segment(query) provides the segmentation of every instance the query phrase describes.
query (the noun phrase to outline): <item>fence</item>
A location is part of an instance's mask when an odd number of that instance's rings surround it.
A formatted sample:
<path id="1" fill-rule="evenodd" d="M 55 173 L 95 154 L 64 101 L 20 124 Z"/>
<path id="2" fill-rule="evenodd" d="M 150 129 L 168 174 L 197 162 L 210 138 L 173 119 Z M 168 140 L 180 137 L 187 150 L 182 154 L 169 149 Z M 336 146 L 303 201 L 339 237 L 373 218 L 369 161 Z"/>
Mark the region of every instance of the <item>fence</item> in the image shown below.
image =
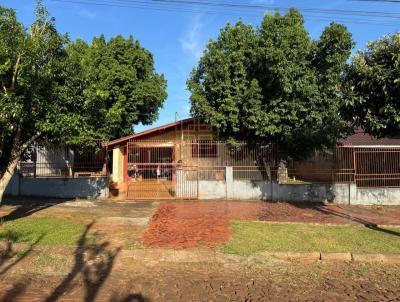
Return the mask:
<path id="1" fill-rule="evenodd" d="M 233 146 L 228 145 L 223 142 L 204 140 L 194 141 L 130 141 L 127 145 L 127 162 L 126 171 L 129 181 L 147 181 L 149 193 L 151 192 L 156 180 L 160 181 L 168 197 L 176 195 L 176 181 L 209 181 L 214 180 L 222 182 L 225 178 L 225 167 L 232 167 L 234 180 L 275 181 L 282 183 L 354 183 L 359 187 L 400 187 L 400 147 L 372 147 L 338 146 L 331 152 L 327 154 L 317 153 L 308 159 L 302 161 L 288 160 L 284 162 L 276 144 L 251 144 L 243 142 Z M 95 141 L 95 146 L 82 148 L 74 147 L 46 147 L 34 146 L 26 155 L 27 159 L 19 163 L 19 172 L 26 177 L 64 177 L 103 176 L 107 175 L 106 164 L 106 152 L 102 147 L 100 141 Z M 184 192 L 192 191 L 189 195 L 197 195 L 193 184 L 183 183 L 189 187 Z"/>
<path id="2" fill-rule="evenodd" d="M 64 178 L 69 177 L 105 176 L 107 174 L 106 167 L 106 155 L 105 151 L 102 147 L 101 142 L 96 140 L 93 145 L 82 147 L 61 147 L 49 146 L 45 147 L 36 145 L 29 149 L 24 156 L 26 159 L 20 162 L 18 168 L 21 175 L 25 177 L 60 177 Z"/>
<path id="3" fill-rule="evenodd" d="M 229 166 L 233 167 L 234 179 L 271 179 L 273 168 L 276 164 L 276 145 L 272 144 L 266 145 L 250 145 L 246 143 L 240 143 L 234 146 L 230 146 L 222 142 L 203 140 L 196 141 L 132 141 L 128 143 L 127 150 L 128 198 L 136 199 L 157 198 L 197 198 L 199 193 L 199 182 L 206 181 L 210 184 L 214 181 L 225 181 L 225 167 Z"/>
<path id="4" fill-rule="evenodd" d="M 330 154 L 316 154 L 307 160 L 301 161 L 290 161 L 288 164 L 288 181 L 307 182 L 342 183 L 355 183 L 359 188 L 368 187 L 400 187 L 400 147 L 367 147 L 339 146 Z"/>
<path id="5" fill-rule="evenodd" d="M 234 146 L 230 146 L 222 142 L 210 141 L 178 141 L 174 142 L 166 141 L 133 141 L 128 144 L 128 175 L 138 177 L 137 172 L 141 170 L 140 176 L 145 179 L 157 176 L 167 178 L 172 178 L 171 168 L 179 166 L 190 167 L 196 167 L 199 174 L 195 176 L 203 180 L 220 180 L 223 176 L 222 174 L 226 166 L 233 166 L 234 178 L 241 179 L 271 179 L 274 168 L 277 164 L 277 148 L 275 144 L 261 145 L 252 145 L 245 143 L 240 143 Z"/>
<path id="6" fill-rule="evenodd" d="M 300 161 L 290 160 L 282 161 L 277 144 L 250 144 L 242 142 L 232 147 L 222 142 L 210 141 L 133 141 L 128 144 L 128 170 L 135 175 L 144 178 L 167 178 L 172 180 L 177 166 L 196 168 L 197 173 L 191 173 L 192 177 L 201 180 L 220 180 L 224 178 L 224 170 L 227 165 L 233 168 L 233 178 L 238 180 L 242 179 L 249 180 L 276 180 L 280 182 L 293 183 L 315 182 L 322 183 L 355 183 L 360 187 L 400 187 L 400 147 L 381 147 L 377 148 L 345 146 L 338 146 L 330 153 L 318 153 L 306 160 Z"/>
<path id="7" fill-rule="evenodd" d="M 355 179 L 357 186 L 362 187 L 400 187 L 400 147 L 387 147 L 377 148 L 373 147 L 371 148 L 354 148 Z"/>

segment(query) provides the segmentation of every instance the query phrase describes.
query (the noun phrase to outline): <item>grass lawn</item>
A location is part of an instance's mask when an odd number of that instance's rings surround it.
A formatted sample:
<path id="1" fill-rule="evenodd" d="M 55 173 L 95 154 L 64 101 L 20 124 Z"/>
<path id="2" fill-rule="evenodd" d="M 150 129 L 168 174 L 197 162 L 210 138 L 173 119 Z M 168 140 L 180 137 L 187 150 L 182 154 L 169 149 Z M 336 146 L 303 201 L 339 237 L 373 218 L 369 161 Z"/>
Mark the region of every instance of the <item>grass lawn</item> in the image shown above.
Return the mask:
<path id="1" fill-rule="evenodd" d="M 311 184 L 311 182 L 309 182 L 297 179 L 295 180 L 293 179 L 289 179 L 284 182 L 282 183 L 285 184 L 290 184 L 294 185 L 299 184 Z"/>
<path id="2" fill-rule="evenodd" d="M 74 245 L 84 230 L 85 224 L 79 220 L 75 219 L 64 219 L 52 217 L 26 217 L 11 221 L 6 222 L 0 225 L 0 240 L 7 240 L 16 243 L 36 243 L 52 245 Z"/>
<path id="3" fill-rule="evenodd" d="M 349 226 L 314 225 L 296 224 L 273 224 L 258 222 L 234 220 L 230 223 L 233 230 L 233 235 L 229 243 L 220 247 L 223 252 L 248 256 L 262 251 L 277 252 L 351 252 L 376 253 L 400 253 L 400 228 L 385 228 L 386 232 L 367 228 L 359 225 Z"/>

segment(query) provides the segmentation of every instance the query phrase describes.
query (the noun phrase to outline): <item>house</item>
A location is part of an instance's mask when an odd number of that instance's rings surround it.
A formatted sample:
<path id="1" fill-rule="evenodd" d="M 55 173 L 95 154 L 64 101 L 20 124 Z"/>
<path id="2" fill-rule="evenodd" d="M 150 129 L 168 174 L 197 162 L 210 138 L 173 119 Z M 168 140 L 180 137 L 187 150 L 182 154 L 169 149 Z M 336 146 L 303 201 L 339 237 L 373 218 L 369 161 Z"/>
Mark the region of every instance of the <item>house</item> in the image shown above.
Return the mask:
<path id="1" fill-rule="evenodd" d="M 354 133 L 346 138 L 339 141 L 340 146 L 341 145 L 357 147 L 395 147 L 400 147 L 400 134 L 392 136 L 389 136 L 377 139 L 366 133 L 361 128 L 357 128 Z"/>
<path id="2" fill-rule="evenodd" d="M 309 182 L 320 182 L 355 183 L 358 188 L 370 188 L 377 187 L 400 188 L 400 134 L 395 136 L 386 137 L 378 139 L 371 136 L 361 129 L 356 129 L 354 133 L 346 138 L 340 140 L 335 150 L 330 154 L 323 154 L 317 153 L 312 157 L 304 161 L 290 162 L 288 166 L 290 176 Z"/>
<path id="3" fill-rule="evenodd" d="M 105 176 L 107 172 L 106 173 L 105 155 L 103 146 L 100 140 L 93 140 L 93 146 L 82 148 L 67 146 L 44 146 L 33 144 L 25 155 L 23 160 L 19 163 L 18 168 L 19 173 L 26 177 L 68 177 L 97 176 Z"/>
<path id="4" fill-rule="evenodd" d="M 19 162 L 17 169 L 6 189 L 6 195 L 21 196 L 34 196 L 58 198 L 108 198 L 108 181 L 105 151 L 100 140 L 93 140 L 89 146 L 82 147 L 60 146 L 45 146 L 34 144 L 27 151 L 23 156 L 23 160 Z"/>
<path id="5" fill-rule="evenodd" d="M 110 189 L 111 194 L 118 198 L 131 199 L 189 199 L 226 197 L 226 178 L 232 173 L 232 179 L 244 179 L 261 180 L 272 176 L 267 171 L 274 159 L 272 155 L 273 145 L 259 146 L 242 143 L 235 150 L 224 143 L 218 141 L 218 133 L 210 126 L 189 118 L 108 142 L 107 147 L 110 160 L 110 172 L 112 183 Z"/>
<path id="6" fill-rule="evenodd" d="M 95 150 L 75 150 L 69 147 L 55 147 L 51 149 L 42 149 L 38 146 L 29 158 L 19 164 L 19 169 L 7 190 L 7 194 L 29 196 L 109 198 L 123 200 L 189 199 L 242 199 L 298 201 L 328 201 L 340 203 L 361 203 L 376 202 L 387 203 L 400 202 L 400 137 L 394 137 L 377 140 L 359 131 L 339 143 L 335 150 L 329 154 L 311 158 L 305 161 L 289 161 L 282 166 L 280 159 L 278 147 L 275 143 L 256 144 L 240 143 L 234 146 L 218 141 L 218 132 L 210 126 L 190 118 L 110 141 Z"/>

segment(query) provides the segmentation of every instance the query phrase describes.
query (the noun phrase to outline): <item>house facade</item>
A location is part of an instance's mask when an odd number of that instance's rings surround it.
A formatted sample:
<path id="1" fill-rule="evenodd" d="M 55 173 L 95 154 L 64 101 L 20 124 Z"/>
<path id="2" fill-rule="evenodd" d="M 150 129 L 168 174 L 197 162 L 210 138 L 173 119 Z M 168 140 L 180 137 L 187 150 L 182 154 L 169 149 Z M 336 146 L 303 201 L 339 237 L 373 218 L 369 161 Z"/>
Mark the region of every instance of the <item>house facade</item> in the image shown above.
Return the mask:
<path id="1" fill-rule="evenodd" d="M 115 198 L 134 199 L 184 199 L 215 198 L 222 195 L 226 196 L 226 183 L 227 173 L 232 173 L 236 178 L 245 177 L 249 174 L 258 179 L 263 179 L 264 170 L 266 165 L 271 164 L 260 161 L 261 155 L 271 151 L 260 146 L 249 146 L 243 142 L 240 146 L 240 152 L 234 151 L 225 144 L 218 141 L 218 134 L 211 126 L 200 123 L 193 119 L 186 119 L 126 137 L 109 142 L 107 146 L 110 162 L 110 175 L 111 179 L 110 192 Z"/>
<path id="2" fill-rule="evenodd" d="M 234 146 L 218 141 L 218 132 L 208 125 L 199 122 L 194 119 L 185 119 L 111 141 L 93 150 L 78 150 L 56 147 L 49 149 L 38 147 L 26 160 L 22 161 L 6 192 L 10 195 L 72 198 L 76 197 L 103 198 L 122 200 L 193 199 L 243 199 L 303 202 L 326 202 L 362 204 L 400 204 L 400 137 L 375 139 L 360 131 L 340 142 L 331 153 L 319 154 L 304 161 L 282 160 L 279 154 L 279 146 L 272 143 L 259 145 L 242 142 Z"/>

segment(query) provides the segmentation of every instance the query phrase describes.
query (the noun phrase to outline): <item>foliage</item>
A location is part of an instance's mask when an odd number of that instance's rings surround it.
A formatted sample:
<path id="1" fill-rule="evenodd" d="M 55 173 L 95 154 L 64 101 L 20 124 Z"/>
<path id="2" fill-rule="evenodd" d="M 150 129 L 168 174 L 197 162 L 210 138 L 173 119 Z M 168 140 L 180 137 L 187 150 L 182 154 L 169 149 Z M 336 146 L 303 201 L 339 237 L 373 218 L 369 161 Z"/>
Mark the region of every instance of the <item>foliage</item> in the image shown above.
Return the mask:
<path id="1" fill-rule="evenodd" d="M 0 240 L 6 240 L 15 243 L 36 243 L 54 245 L 74 245 L 83 231 L 84 231 L 84 223 L 78 219 L 63 219 L 52 217 L 25 217 L 17 220 L 5 222 L 0 229 Z"/>
<path id="2" fill-rule="evenodd" d="M 68 114 L 62 114 L 55 124 L 51 125 L 60 138 L 74 134 L 71 139 L 71 143 L 78 143 L 86 137 L 98 137 L 107 140 L 134 133 L 132 125 L 139 123 L 150 124 L 158 117 L 158 110 L 162 105 L 167 96 L 166 91 L 166 82 L 163 76 L 155 73 L 152 54 L 131 37 L 125 39 L 121 36 L 117 36 L 107 42 L 104 36 L 97 37 L 89 44 L 81 39 L 69 44 L 66 50 L 68 56 L 64 76 L 65 82 L 59 90 L 61 98 L 67 109 Z"/>
<path id="3" fill-rule="evenodd" d="M 223 252 L 248 256 L 262 251 L 275 252 L 342 252 L 365 253 L 397 253 L 400 248 L 400 240 L 398 240 L 398 234 L 400 234 L 400 228 L 396 227 L 386 229 L 381 231 L 378 229 L 370 229 L 364 226 L 356 225 L 335 226 L 329 225 L 284 224 L 273 224 L 261 222 L 244 221 L 236 220 L 231 223 L 233 231 L 233 235 L 229 243 L 221 247 Z"/>
<path id="4" fill-rule="evenodd" d="M 188 82 L 188 87 L 191 93 L 192 114 L 217 128 L 222 139 L 229 141 L 245 140 L 268 141 L 275 141 L 286 147 L 291 155 L 301 156 L 316 148 L 331 147 L 341 134 L 342 125 L 338 112 L 341 101 L 340 92 L 341 88 L 340 75 L 353 45 L 351 35 L 343 25 L 333 23 L 325 29 L 318 41 L 312 41 L 304 27 L 303 17 L 297 10 L 291 9 L 284 15 L 266 15 L 260 27 L 256 30 L 250 25 L 246 25 L 240 21 L 234 26 L 228 25 L 222 29 L 216 41 L 210 40 L 197 68 L 194 69 Z"/>
<path id="5" fill-rule="evenodd" d="M 377 137 L 381 137 L 400 133 L 400 32 L 395 34 L 386 36 L 381 39 L 369 43 L 365 51 L 359 51 L 353 58 L 352 62 L 346 70 L 344 81 L 345 85 L 346 103 L 344 110 L 346 116 L 356 126 L 364 128 L 367 132 Z"/>
<path id="6" fill-rule="evenodd" d="M 0 82 L 1 86 L 0 97 L 0 166 L 7 166 L 11 157 L 18 157 L 21 153 L 19 148 L 28 142 L 30 142 L 46 129 L 45 125 L 53 121 L 61 110 L 55 89 L 62 73 L 62 62 L 65 57 L 64 45 L 67 38 L 59 34 L 55 27 L 54 19 L 50 18 L 46 10 L 39 2 L 36 12 L 37 18 L 30 28 L 26 29 L 16 18 L 16 14 L 13 10 L 0 7 Z"/>
<path id="7" fill-rule="evenodd" d="M 149 124 L 157 118 L 158 111 L 166 97 L 166 82 L 163 76 L 156 74 L 152 55 L 131 37 L 124 39 L 121 35 L 111 39 L 107 42 L 103 36 L 95 38 L 90 45 L 81 40 L 70 42 L 68 36 L 59 34 L 55 26 L 55 20 L 51 18 L 42 3 L 37 0 L 36 21 L 27 29 L 17 20 L 15 11 L 0 6 L 0 187 L 0 201 L 5 188 L 20 158 L 34 141 L 39 144 L 56 143 L 75 145 L 93 145 L 93 138 L 107 140 L 132 133 L 134 124 L 140 123 Z"/>

